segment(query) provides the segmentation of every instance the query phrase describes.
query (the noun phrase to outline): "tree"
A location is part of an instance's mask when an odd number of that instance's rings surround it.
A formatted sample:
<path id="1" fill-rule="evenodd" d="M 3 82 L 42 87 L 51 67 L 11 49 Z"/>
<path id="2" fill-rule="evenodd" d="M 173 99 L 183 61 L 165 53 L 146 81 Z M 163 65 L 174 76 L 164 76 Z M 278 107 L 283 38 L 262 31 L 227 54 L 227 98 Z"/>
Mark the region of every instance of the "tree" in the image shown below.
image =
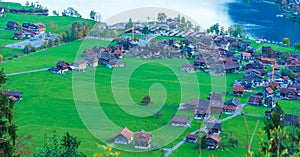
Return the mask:
<path id="1" fill-rule="evenodd" d="M 93 20 L 95 20 L 96 16 L 96 13 L 93 9 L 90 13 L 90 18 Z"/>
<path id="2" fill-rule="evenodd" d="M 8 157 L 14 156 L 15 152 L 15 148 L 17 136 L 16 132 L 17 128 L 16 124 L 12 121 L 13 117 L 13 115 L 14 101 L 1 92 L 0 93 L 0 118 L 1 116 L 0 123 L 0 151 L 3 156 Z M 0 89 L 2 86 L 6 81 L 6 78 L 3 70 L 4 69 L 0 70 Z"/>
<path id="3" fill-rule="evenodd" d="M 164 22 L 166 20 L 167 16 L 165 13 L 159 12 L 161 13 L 158 13 L 157 21 L 158 20 L 160 22 Z"/>
<path id="4" fill-rule="evenodd" d="M 279 104 L 276 104 L 276 106 L 272 112 L 269 119 L 266 119 L 265 122 L 264 130 L 265 130 L 268 136 L 269 139 L 271 135 L 270 131 L 274 129 L 279 127 L 282 128 L 283 128 L 283 112 Z"/>
<path id="5" fill-rule="evenodd" d="M 282 41 L 285 46 L 290 46 L 290 42 L 289 38 L 283 38 L 283 40 Z"/>
<path id="6" fill-rule="evenodd" d="M 295 49 L 296 49 L 300 50 L 300 42 L 298 42 L 294 44 Z"/>
<path id="7" fill-rule="evenodd" d="M 182 30 L 186 30 L 187 28 L 186 20 L 184 16 L 181 18 L 180 27 Z"/>
<path id="8" fill-rule="evenodd" d="M 67 132 L 66 134 L 61 137 L 54 131 L 53 136 L 52 138 L 47 138 L 46 136 L 45 142 L 43 147 L 38 149 L 34 154 L 35 157 L 45 157 L 49 156 L 64 157 L 82 157 L 86 156 L 82 153 L 78 151 L 81 141 Z"/>
<path id="9" fill-rule="evenodd" d="M 297 78 L 297 74 L 291 70 L 289 69 L 282 69 L 281 71 L 281 75 L 284 76 L 289 76 L 290 79 L 295 80 L 293 79 Z"/>
<path id="10" fill-rule="evenodd" d="M 129 18 L 129 20 L 125 26 L 125 30 L 129 29 L 133 27 L 133 23 L 131 18 Z"/>
<path id="11" fill-rule="evenodd" d="M 238 142 L 239 140 L 235 137 L 231 136 L 228 141 L 229 141 L 229 143 L 233 146 L 231 147 L 235 147 L 234 148 L 238 146 Z"/>
<path id="12" fill-rule="evenodd" d="M 61 41 L 61 38 L 59 37 L 57 38 L 56 38 L 54 42 L 55 42 L 56 45 L 59 45 Z"/>
<path id="13" fill-rule="evenodd" d="M 145 95 L 147 96 L 144 96 L 141 102 L 142 103 L 146 105 L 150 104 L 151 102 L 151 97 L 149 95 Z"/>
<path id="14" fill-rule="evenodd" d="M 29 1 L 26 1 L 25 6 L 29 6 Z"/>
<path id="15" fill-rule="evenodd" d="M 54 23 L 55 22 L 51 20 L 50 22 L 49 20 L 49 26 L 50 24 L 49 28 L 50 26 L 50 32 L 51 32 L 58 29 L 58 25 Z"/>
<path id="16" fill-rule="evenodd" d="M 59 16 L 59 13 L 55 10 L 52 11 L 52 12 L 54 16 Z"/>
<path id="17" fill-rule="evenodd" d="M 3 60 L 3 57 L 1 53 L 0 55 L 0 62 L 4 61 Z"/>
<path id="18" fill-rule="evenodd" d="M 187 20 L 186 24 L 187 30 L 192 30 L 193 29 L 193 25 L 191 21 Z"/>
<path id="19" fill-rule="evenodd" d="M 150 33 L 149 28 L 148 27 L 144 27 L 142 30 L 142 33 L 146 35 Z"/>
<path id="20" fill-rule="evenodd" d="M 25 45 L 23 50 L 24 54 L 29 54 L 31 52 L 30 45 L 26 44 L 28 45 Z"/>
<path id="21" fill-rule="evenodd" d="M 52 38 L 50 40 L 49 38 L 48 47 L 50 47 L 50 48 L 54 46 L 55 44 Z"/>
<path id="22" fill-rule="evenodd" d="M 282 52 L 281 57 L 282 60 L 285 60 L 291 55 L 287 52 Z"/>
<path id="23" fill-rule="evenodd" d="M 50 41 L 46 40 L 44 42 L 44 47 L 46 50 L 49 46 L 49 42 Z"/>
<path id="24" fill-rule="evenodd" d="M 108 157 L 120 157 L 118 156 L 122 153 L 118 152 L 112 152 L 112 147 L 110 146 L 108 146 L 97 144 L 99 149 L 101 150 L 101 153 L 96 153 L 92 156 L 95 157 L 105 157 L 103 156 Z"/>
<path id="25" fill-rule="evenodd" d="M 199 32 L 200 30 L 200 26 L 196 26 L 194 29 L 195 32 Z"/>
<path id="26" fill-rule="evenodd" d="M 62 156 L 70 157 L 81 156 L 81 153 L 78 152 L 78 149 L 80 145 L 81 141 L 77 138 L 69 134 L 69 132 L 68 132 L 62 137 L 62 141 L 61 145 L 63 150 Z"/>
<path id="27" fill-rule="evenodd" d="M 118 33 L 116 30 L 112 30 L 110 33 L 110 36 L 113 37 L 118 37 L 119 34 Z"/>

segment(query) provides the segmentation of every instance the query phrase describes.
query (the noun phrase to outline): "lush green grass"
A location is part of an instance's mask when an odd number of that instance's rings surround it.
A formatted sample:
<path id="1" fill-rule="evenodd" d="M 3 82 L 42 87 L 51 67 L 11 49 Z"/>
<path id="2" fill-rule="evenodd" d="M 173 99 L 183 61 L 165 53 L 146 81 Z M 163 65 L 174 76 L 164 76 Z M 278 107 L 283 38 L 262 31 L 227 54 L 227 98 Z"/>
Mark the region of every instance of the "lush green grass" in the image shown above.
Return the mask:
<path id="1" fill-rule="evenodd" d="M 65 44 L 49 49 L 33 54 L 28 55 L 28 56 L 13 60 L 0 64 L 0 67 L 4 67 L 7 74 L 17 72 L 27 71 L 32 70 L 44 68 L 49 68 L 56 65 L 57 61 L 61 60 L 69 62 L 74 62 L 77 53 L 81 53 L 86 48 L 90 48 L 94 46 L 95 45 L 101 45 L 106 47 L 111 43 L 106 41 L 92 40 L 87 40 L 83 41 L 79 40 L 80 41 L 77 41 Z M 82 45 L 80 44 L 85 43 L 87 44 Z"/>
<path id="2" fill-rule="evenodd" d="M 291 47 L 287 47 L 274 44 L 266 43 L 256 43 L 256 41 L 250 40 L 245 40 L 251 43 L 251 47 L 258 48 L 260 49 L 256 50 L 258 51 L 256 52 L 261 54 L 262 52 L 261 48 L 263 47 L 261 46 L 271 46 L 271 47 L 274 51 L 289 52 L 300 52 L 300 51 L 295 49 Z"/>
<path id="3" fill-rule="evenodd" d="M 244 145 L 245 143 L 246 131 L 247 133 L 244 121 L 244 119 L 241 115 L 230 120 L 226 121 L 222 123 L 222 130 L 223 130 L 221 134 L 222 139 L 222 143 L 224 143 L 225 147 L 223 151 L 221 150 L 201 150 L 201 156 L 207 157 L 211 154 L 212 154 L 216 157 L 231 156 L 244 156 L 245 153 L 246 155 L 246 148 Z M 249 129 L 250 136 L 248 137 L 251 137 L 257 122 L 259 120 L 258 128 L 254 134 L 253 142 L 251 146 L 251 151 L 255 152 L 258 151 L 258 144 L 259 140 L 257 135 L 258 131 L 258 130 L 263 128 L 263 119 L 258 118 L 254 117 L 246 117 Z M 178 150 L 174 151 L 171 155 L 171 157 L 178 157 L 176 156 L 185 157 L 197 157 L 198 155 L 198 149 L 196 144 L 188 143 L 184 143 Z M 240 140 L 239 141 L 237 148 L 233 148 L 228 142 L 228 135 L 231 136 L 231 135 L 236 137 Z"/>
<path id="4" fill-rule="evenodd" d="M 0 6 L 7 7 L 9 7 L 11 9 L 23 9 L 24 8 L 26 10 L 31 10 L 29 9 L 33 8 L 35 7 L 28 6 L 24 6 L 19 3 L 9 2 L 0 2 Z"/>
<path id="5" fill-rule="evenodd" d="M 154 39 L 159 40 L 185 40 L 185 38 L 181 37 L 174 37 L 162 36 L 158 36 Z"/>

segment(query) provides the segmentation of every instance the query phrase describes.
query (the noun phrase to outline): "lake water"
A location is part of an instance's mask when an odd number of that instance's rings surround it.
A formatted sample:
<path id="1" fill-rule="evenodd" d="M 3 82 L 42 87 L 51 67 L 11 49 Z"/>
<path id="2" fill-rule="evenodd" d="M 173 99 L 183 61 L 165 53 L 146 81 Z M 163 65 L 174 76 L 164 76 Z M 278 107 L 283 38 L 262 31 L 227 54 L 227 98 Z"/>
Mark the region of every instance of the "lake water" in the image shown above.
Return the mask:
<path id="1" fill-rule="evenodd" d="M 227 3 L 228 9 L 228 13 L 230 17 L 232 22 L 241 24 L 244 28 L 244 32 L 248 34 L 248 36 L 257 39 L 257 38 L 277 41 L 281 41 L 285 37 L 289 37 L 291 44 L 300 41 L 300 23 L 296 23 L 285 18 L 277 17 L 275 16 L 280 13 L 279 7 L 276 5 L 257 0 L 253 0 L 250 2 L 243 0 L 242 1 Z"/>
<path id="2" fill-rule="evenodd" d="M 180 0 L 154 0 L 150 1 L 132 0 L 125 3 L 119 0 L 102 0 L 98 1 L 90 0 L 70 0 L 58 1 L 40 0 L 39 3 L 50 8 L 50 14 L 52 14 L 52 10 L 56 10 L 60 12 L 67 7 L 73 7 L 81 13 L 85 18 L 89 18 L 89 13 L 92 9 L 101 13 L 102 17 L 105 22 L 109 22 L 109 19 L 114 19 L 113 22 L 123 22 L 128 21 L 129 17 L 132 17 L 135 22 L 136 20 L 145 21 L 147 16 L 151 17 L 151 20 L 156 20 L 158 12 L 168 12 L 167 9 L 159 11 L 157 8 L 167 8 L 176 12 L 174 15 L 177 16 L 179 12 L 185 14 L 205 29 L 206 29 L 217 22 L 226 27 L 234 23 L 238 23 L 244 25 L 244 32 L 250 37 L 255 39 L 259 38 L 277 41 L 282 41 L 283 37 L 288 37 L 292 43 L 300 41 L 300 23 L 298 24 L 284 18 L 275 17 L 280 13 L 279 9 L 277 5 L 265 3 L 263 0 L 191 0 L 188 2 Z M 25 5 L 26 0 L 5 0 L 9 1 L 19 2 Z M 155 9 L 145 9 L 144 7 L 152 7 Z M 170 14 L 169 12 L 168 17 L 175 17 Z M 113 16 L 118 14 L 117 18 Z M 144 9 L 137 9 L 135 8 L 142 8 Z"/>

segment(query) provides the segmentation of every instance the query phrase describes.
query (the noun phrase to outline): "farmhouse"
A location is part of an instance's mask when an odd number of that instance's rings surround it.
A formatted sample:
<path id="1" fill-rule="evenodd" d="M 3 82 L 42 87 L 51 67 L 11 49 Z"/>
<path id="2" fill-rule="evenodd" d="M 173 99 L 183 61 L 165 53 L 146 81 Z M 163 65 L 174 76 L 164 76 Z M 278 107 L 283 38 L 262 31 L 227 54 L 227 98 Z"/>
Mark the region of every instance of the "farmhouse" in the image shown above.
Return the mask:
<path id="1" fill-rule="evenodd" d="M 284 125 L 287 126 L 291 126 L 292 125 L 293 126 L 297 124 L 298 122 L 298 117 L 299 119 L 298 115 L 290 114 L 285 114 L 284 119 Z"/>
<path id="2" fill-rule="evenodd" d="M 119 59 L 112 59 L 114 60 L 110 60 L 108 64 L 110 68 L 111 67 L 123 67 L 127 65 Z"/>
<path id="3" fill-rule="evenodd" d="M 56 65 L 57 68 L 61 70 L 68 70 L 70 68 L 70 64 L 64 61 L 58 61 L 58 63 Z"/>
<path id="4" fill-rule="evenodd" d="M 207 135 L 206 138 L 207 149 L 214 149 L 218 148 L 218 145 L 221 140 L 221 137 L 218 136 L 214 134 L 209 134 L 211 135 Z"/>
<path id="5" fill-rule="evenodd" d="M 16 102 L 22 100 L 22 98 L 23 92 L 16 91 L 4 90 L 1 92 L 9 98 L 15 101 Z"/>
<path id="6" fill-rule="evenodd" d="M 6 27 L 7 25 L 6 29 L 9 30 L 16 30 L 18 26 L 17 22 L 9 21 L 8 20 Z"/>
<path id="7" fill-rule="evenodd" d="M 214 123 L 214 125 L 212 127 L 208 128 L 209 132 L 209 134 L 220 134 L 222 130 L 222 128 L 221 123 Z"/>
<path id="8" fill-rule="evenodd" d="M 209 115 L 209 107 L 210 101 L 208 100 L 199 100 L 199 105 L 196 106 L 194 113 L 194 118 L 197 119 L 203 119 Z"/>
<path id="9" fill-rule="evenodd" d="M 4 17 L 5 16 L 4 11 L 5 11 L 4 8 L 0 7 L 0 17 Z"/>
<path id="10" fill-rule="evenodd" d="M 22 26 L 23 31 L 25 34 L 25 36 L 30 37 L 37 36 L 35 35 L 40 35 L 44 33 L 45 33 L 46 29 L 46 27 L 43 23 L 39 22 L 37 23 L 32 24 L 28 23 L 23 23 Z"/>
<path id="11" fill-rule="evenodd" d="M 234 98 L 231 99 L 224 103 L 224 105 L 223 112 L 226 113 L 232 114 L 233 113 L 236 111 L 239 105 L 239 103 L 238 99 Z"/>
<path id="12" fill-rule="evenodd" d="M 150 147 L 150 145 L 152 137 L 151 133 L 146 132 L 143 130 L 139 131 L 141 132 L 136 132 L 134 139 L 135 144 L 135 148 L 138 149 L 149 149 Z"/>
<path id="13" fill-rule="evenodd" d="M 181 70 L 185 72 L 194 72 L 195 70 L 194 65 L 193 65 L 189 62 L 184 62 L 182 66 L 181 65 Z"/>
<path id="14" fill-rule="evenodd" d="M 88 56 L 86 57 L 87 65 L 93 67 L 97 67 L 98 65 L 98 63 L 99 59 L 95 56 Z"/>
<path id="15" fill-rule="evenodd" d="M 171 126 L 189 127 L 189 118 L 188 116 L 174 115 L 172 117 L 171 124 L 170 122 Z"/>
<path id="16" fill-rule="evenodd" d="M 133 139 L 133 134 L 127 127 L 123 129 L 115 135 L 113 139 L 114 139 L 114 143 L 119 144 L 130 144 Z"/>
<path id="17" fill-rule="evenodd" d="M 185 141 L 186 140 L 188 142 L 193 143 L 197 143 L 198 137 L 198 135 L 196 134 L 187 134 L 186 137 Z"/>
<path id="18" fill-rule="evenodd" d="M 18 40 L 20 40 L 24 38 L 24 36 L 25 36 L 23 31 L 17 30 L 15 32 L 14 30 L 14 35 L 13 39 Z"/>
<path id="19" fill-rule="evenodd" d="M 73 68 L 71 68 L 75 70 L 84 71 L 86 69 L 87 65 L 87 61 L 85 60 L 81 60 L 73 63 Z"/>
<path id="20" fill-rule="evenodd" d="M 206 60 L 204 57 L 199 56 L 195 56 L 194 62 L 194 66 L 198 68 L 205 68 L 206 66 L 207 61 Z"/>
<path id="21" fill-rule="evenodd" d="M 260 106 L 262 103 L 262 96 L 250 96 L 248 102 L 248 104 L 256 106 Z"/>
<path id="22" fill-rule="evenodd" d="M 233 86 L 233 95 L 236 96 L 243 96 L 245 88 L 244 86 L 240 85 L 237 85 Z"/>

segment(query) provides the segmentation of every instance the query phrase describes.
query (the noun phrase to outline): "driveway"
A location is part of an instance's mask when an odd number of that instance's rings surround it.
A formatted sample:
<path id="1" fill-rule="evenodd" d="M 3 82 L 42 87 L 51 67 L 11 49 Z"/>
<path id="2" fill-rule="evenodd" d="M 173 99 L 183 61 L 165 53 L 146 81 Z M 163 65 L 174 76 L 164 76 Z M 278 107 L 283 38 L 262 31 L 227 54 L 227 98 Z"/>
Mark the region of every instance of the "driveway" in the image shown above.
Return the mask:
<path id="1" fill-rule="evenodd" d="M 13 48 L 24 49 L 25 46 L 29 44 L 30 45 L 31 45 L 36 48 L 38 47 L 42 47 L 44 45 L 45 39 L 50 39 L 51 37 L 54 41 L 58 36 L 57 34 L 53 34 L 49 37 L 43 38 L 35 38 L 34 40 L 30 39 L 15 43 L 6 45 L 5 47 Z"/>

